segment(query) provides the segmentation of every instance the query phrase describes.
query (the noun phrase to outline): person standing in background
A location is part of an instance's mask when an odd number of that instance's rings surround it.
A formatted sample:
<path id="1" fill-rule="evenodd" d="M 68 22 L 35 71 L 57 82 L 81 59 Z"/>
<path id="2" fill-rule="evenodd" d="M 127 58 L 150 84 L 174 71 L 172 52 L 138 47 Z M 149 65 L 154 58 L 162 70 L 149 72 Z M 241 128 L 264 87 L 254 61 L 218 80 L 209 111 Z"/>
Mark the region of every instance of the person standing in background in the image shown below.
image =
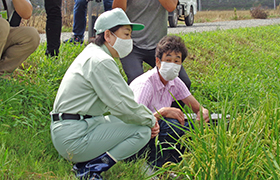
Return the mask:
<path id="1" fill-rule="evenodd" d="M 86 20 L 87 14 L 87 9 L 88 1 L 90 0 L 75 0 L 75 3 L 73 13 L 74 14 L 73 21 L 73 34 L 74 34 L 71 38 L 64 41 L 64 43 L 68 43 L 67 42 L 76 44 L 82 44 L 84 40 L 84 31 L 85 33 L 87 18 Z M 111 10 L 112 8 L 112 6 L 113 0 L 103 0 L 104 10 L 105 11 Z M 100 3 L 102 1 L 100 0 L 94 0 L 98 3 Z"/>
<path id="2" fill-rule="evenodd" d="M 61 8 L 62 0 L 46 0 L 44 1 L 45 5 L 45 8 L 47 16 L 46 27 L 47 47 L 45 54 L 45 55 L 53 57 L 54 56 L 58 56 L 59 52 L 60 43 L 60 39 L 61 33 L 62 23 Z"/>
<path id="3" fill-rule="evenodd" d="M 160 39 L 167 35 L 168 25 L 167 27 L 168 12 L 174 11 L 178 4 L 178 0 L 147 0 L 143 1 L 125 0 L 114 0 L 112 8 L 120 7 L 124 10 L 131 21 L 144 24 L 145 28 L 141 31 L 135 32 L 132 33 L 132 38 L 134 42 L 133 49 L 131 53 L 127 56 L 125 58 L 121 58 L 121 62 L 128 79 L 128 85 L 137 77 L 143 73 L 143 61 L 150 65 L 152 67 L 156 67 L 155 60 L 155 52 L 156 46 Z M 178 76 L 190 90 L 191 82 L 186 72 L 182 65 Z M 175 101 L 172 105 L 172 107 L 179 107 Z M 180 101 L 181 106 L 185 104 Z"/>

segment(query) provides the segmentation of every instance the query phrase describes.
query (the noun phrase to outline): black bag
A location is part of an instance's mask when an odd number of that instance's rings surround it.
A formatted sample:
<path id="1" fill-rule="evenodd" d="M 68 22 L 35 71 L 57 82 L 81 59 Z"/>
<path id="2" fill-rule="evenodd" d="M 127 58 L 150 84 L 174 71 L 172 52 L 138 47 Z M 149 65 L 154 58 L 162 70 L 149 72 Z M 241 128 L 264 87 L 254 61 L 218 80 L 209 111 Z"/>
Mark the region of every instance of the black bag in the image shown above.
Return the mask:
<path id="1" fill-rule="evenodd" d="M 21 18 L 15 10 L 14 13 L 13 13 L 9 23 L 10 23 L 11 28 L 12 27 L 16 27 L 20 25 L 21 19 Z"/>
<path id="2" fill-rule="evenodd" d="M 6 0 L 2 0 L 4 7 L 5 11 L 6 9 L 8 13 L 9 22 L 11 27 L 16 27 L 20 25 L 21 19 L 21 18 L 16 11 L 13 12 L 11 16 L 13 17 L 9 17 L 10 14 L 10 10 L 8 10 Z"/>

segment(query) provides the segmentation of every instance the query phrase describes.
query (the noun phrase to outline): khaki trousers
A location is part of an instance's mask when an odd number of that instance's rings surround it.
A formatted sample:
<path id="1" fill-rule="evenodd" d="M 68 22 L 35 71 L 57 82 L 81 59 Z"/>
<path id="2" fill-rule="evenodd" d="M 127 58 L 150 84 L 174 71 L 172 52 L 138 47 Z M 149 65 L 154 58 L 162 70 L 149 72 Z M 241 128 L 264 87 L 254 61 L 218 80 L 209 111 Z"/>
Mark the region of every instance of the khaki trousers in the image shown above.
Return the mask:
<path id="1" fill-rule="evenodd" d="M 54 146 L 61 156 L 69 160 L 75 162 L 82 162 L 90 160 L 95 158 L 106 152 L 108 152 L 114 159 L 118 161 L 123 160 L 135 154 L 143 147 L 147 144 L 151 137 L 151 129 L 147 126 L 143 126 L 132 124 L 127 124 L 122 121 L 114 116 L 111 115 L 107 116 L 98 116 L 86 119 L 80 120 L 66 120 L 56 121 L 51 123 L 51 133 L 52 139 Z"/>
<path id="2" fill-rule="evenodd" d="M 0 62 L 0 75 L 6 72 L 10 73 L 14 71 L 17 67 L 21 65 L 21 63 L 25 60 L 35 51 L 38 46 L 40 42 L 40 37 L 37 30 L 35 28 L 31 27 L 10 27 L 9 23 L 4 19 L 0 17 L 0 53 L 1 57 Z"/>

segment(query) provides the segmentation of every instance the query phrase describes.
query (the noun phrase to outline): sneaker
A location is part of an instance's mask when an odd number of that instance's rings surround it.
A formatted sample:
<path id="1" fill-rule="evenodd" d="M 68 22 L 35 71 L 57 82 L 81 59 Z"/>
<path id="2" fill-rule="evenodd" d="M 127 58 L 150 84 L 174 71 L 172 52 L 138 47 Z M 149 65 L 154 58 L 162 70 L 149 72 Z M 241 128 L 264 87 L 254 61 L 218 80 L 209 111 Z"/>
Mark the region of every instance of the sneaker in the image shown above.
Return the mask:
<path id="1" fill-rule="evenodd" d="M 167 177 L 168 178 L 175 179 L 179 178 L 178 175 L 173 172 L 164 172 L 164 173 Z"/>
<path id="2" fill-rule="evenodd" d="M 0 83 L 3 85 L 9 85 L 7 86 L 11 85 L 11 81 L 9 80 L 11 80 L 9 76 L 1 76 L 1 73 L 0 75 Z"/>
<path id="3" fill-rule="evenodd" d="M 91 173 L 90 168 L 86 168 L 84 163 L 78 163 L 74 165 L 72 169 L 72 172 L 74 172 L 77 178 L 81 180 L 103 180 L 103 177 L 98 173 L 92 172 Z"/>
<path id="4" fill-rule="evenodd" d="M 155 169 L 151 167 L 151 166 L 146 163 L 144 163 L 144 164 L 141 168 L 142 172 L 143 172 L 149 177 L 151 177 L 150 180 L 159 180 L 159 178 L 155 175 L 154 174 L 156 173 Z"/>
<path id="5" fill-rule="evenodd" d="M 83 38 L 81 36 L 75 35 L 71 37 L 72 38 L 67 39 L 64 41 L 62 42 L 66 43 L 81 44 L 83 43 Z"/>

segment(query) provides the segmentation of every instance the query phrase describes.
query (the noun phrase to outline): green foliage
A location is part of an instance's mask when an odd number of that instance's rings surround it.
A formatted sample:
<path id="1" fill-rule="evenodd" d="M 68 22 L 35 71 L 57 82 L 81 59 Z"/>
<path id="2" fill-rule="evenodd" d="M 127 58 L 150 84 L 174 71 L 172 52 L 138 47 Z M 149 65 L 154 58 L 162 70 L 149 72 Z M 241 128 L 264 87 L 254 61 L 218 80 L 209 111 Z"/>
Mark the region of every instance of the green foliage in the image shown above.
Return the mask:
<path id="1" fill-rule="evenodd" d="M 235 7 L 234 10 L 234 17 L 231 19 L 235 20 L 238 20 L 237 11 Z"/>
<path id="2" fill-rule="evenodd" d="M 277 54 L 279 46 L 280 25 L 252 28 L 246 28 L 224 31 L 207 32 L 199 34 L 194 33 L 183 36 L 190 52 L 188 59 L 183 63 L 192 81 L 192 92 L 194 96 L 212 112 L 227 114 L 231 115 L 229 126 L 227 130 L 227 119 L 222 119 L 218 127 L 210 128 L 207 126 L 201 129 L 201 125 L 197 124 L 197 129 L 193 132 L 187 132 L 181 144 L 187 148 L 189 152 L 184 155 L 184 161 L 170 169 L 177 169 L 177 173 L 191 178 L 200 179 L 279 179 L 280 175 L 279 166 L 279 131 L 279 119 L 280 111 L 279 106 L 280 90 L 279 81 L 280 59 Z"/>
<path id="3" fill-rule="evenodd" d="M 72 27 L 70 26 L 71 27 L 67 26 L 62 26 L 62 28 L 61 32 L 72 32 Z"/>
<path id="4" fill-rule="evenodd" d="M 160 179 L 169 179 L 165 172 L 176 172 L 181 179 L 280 179 L 280 148 L 279 144 L 280 114 L 279 104 L 280 92 L 280 63 L 279 55 L 280 29 L 279 25 L 263 27 L 245 28 L 229 30 L 219 30 L 211 32 L 181 34 L 186 43 L 189 54 L 183 65 L 192 81 L 191 91 L 198 101 L 212 112 L 230 114 L 229 125 L 226 119 L 221 119 L 217 127 L 196 123 L 196 128 L 188 133 L 178 142 L 188 150 L 183 156 L 183 161 L 178 164 L 166 164 L 159 173 Z M 59 58 L 47 58 L 44 54 L 46 44 L 41 44 L 37 50 L 31 55 L 21 68 L 15 71 L 13 76 L 9 81 L 0 79 L 0 139 L 0 179 L 76 179 L 71 171 L 72 163 L 67 161 L 60 157 L 52 144 L 49 127 L 50 123 L 49 113 L 52 109 L 54 99 L 61 80 L 68 67 L 85 46 L 78 46 L 62 43 Z M 108 179 L 146 179 L 145 173 L 141 168 L 144 163 L 143 159 L 133 162 L 120 162 L 103 175 Z M 121 73 L 125 76 L 120 62 L 117 60 Z M 145 71 L 151 68 L 144 64 Z"/>

